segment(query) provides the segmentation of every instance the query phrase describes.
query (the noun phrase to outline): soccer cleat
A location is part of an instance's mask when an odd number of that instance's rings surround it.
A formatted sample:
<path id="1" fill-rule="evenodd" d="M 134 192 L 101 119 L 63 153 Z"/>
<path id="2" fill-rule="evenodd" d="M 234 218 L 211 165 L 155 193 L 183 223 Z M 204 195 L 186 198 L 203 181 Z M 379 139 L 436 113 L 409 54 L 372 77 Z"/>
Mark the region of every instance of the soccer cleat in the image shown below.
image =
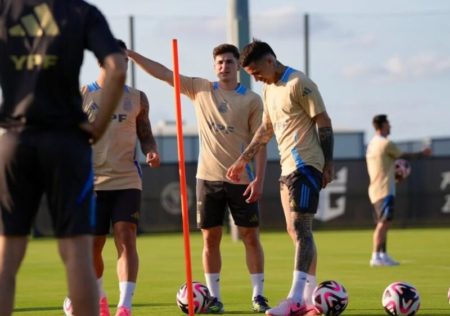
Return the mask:
<path id="1" fill-rule="evenodd" d="M 131 316 L 131 311 L 130 309 L 123 306 L 119 306 L 117 310 L 115 316 Z"/>
<path id="2" fill-rule="evenodd" d="M 208 304 L 205 309 L 205 312 L 203 313 L 210 314 L 220 314 L 224 312 L 224 308 L 223 303 L 219 301 L 216 297 L 210 297 L 209 300 Z"/>
<path id="3" fill-rule="evenodd" d="M 71 301 L 69 297 L 66 297 L 64 300 L 63 305 L 63 309 L 65 316 L 73 316 L 73 309 Z"/>
<path id="4" fill-rule="evenodd" d="M 372 258 L 369 263 L 371 267 L 382 266 L 384 265 L 384 261 L 381 258 L 377 257 L 376 258 Z"/>
<path id="5" fill-rule="evenodd" d="M 253 298 L 252 304 L 253 308 L 253 311 L 260 313 L 263 313 L 269 309 L 270 309 L 270 306 L 268 304 L 268 299 L 265 297 L 261 295 L 257 295 L 257 296 Z"/>
<path id="6" fill-rule="evenodd" d="M 314 305 L 309 305 L 303 304 L 296 302 L 290 298 L 286 298 L 288 299 L 281 301 L 279 305 L 266 311 L 265 314 L 272 316 L 307 316 L 320 315 L 320 314 Z"/>
<path id="7" fill-rule="evenodd" d="M 105 297 L 100 298 L 99 305 L 100 311 L 99 316 L 110 316 L 109 306 L 108 303 L 106 295 Z"/>
<path id="8" fill-rule="evenodd" d="M 384 263 L 385 266 L 395 266 L 400 264 L 400 263 L 391 258 L 387 253 L 381 255 L 381 259 Z"/>

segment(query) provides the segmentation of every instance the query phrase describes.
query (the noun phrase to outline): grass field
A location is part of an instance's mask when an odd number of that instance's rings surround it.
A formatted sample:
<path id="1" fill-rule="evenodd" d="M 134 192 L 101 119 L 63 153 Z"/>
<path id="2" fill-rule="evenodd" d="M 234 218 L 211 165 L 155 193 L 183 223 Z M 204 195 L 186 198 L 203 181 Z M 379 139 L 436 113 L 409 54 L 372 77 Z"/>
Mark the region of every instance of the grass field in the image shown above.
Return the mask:
<path id="1" fill-rule="evenodd" d="M 440 229 L 404 229 L 392 230 L 389 236 L 389 249 L 394 258 L 401 262 L 401 266 L 391 267 L 370 268 L 368 264 L 370 255 L 371 231 L 367 230 L 343 231 L 320 231 L 315 233 L 319 254 L 318 280 L 332 279 L 342 282 L 349 293 L 349 306 L 343 315 L 385 315 L 380 303 L 383 290 L 392 281 L 406 281 L 416 286 L 421 296 L 421 308 L 418 315 L 450 315 L 450 306 L 447 299 L 447 292 L 450 286 L 450 228 Z M 140 269 L 138 285 L 134 300 L 133 316 L 159 315 L 163 316 L 183 315 L 178 309 L 175 302 L 176 291 L 185 279 L 185 273 L 182 234 L 163 234 L 157 235 L 140 236 L 138 241 L 140 254 Z M 18 278 L 15 315 L 32 316 L 44 316 L 63 315 L 61 306 L 66 293 L 65 277 L 61 261 L 57 255 L 56 244 L 52 238 L 31 241 Z M 250 309 L 250 280 L 244 264 L 244 252 L 241 243 L 232 242 L 230 237 L 225 235 L 222 244 L 223 263 L 222 276 L 222 294 L 227 315 L 250 315 L 254 314 Z M 265 232 L 261 235 L 266 255 L 266 294 L 273 306 L 284 298 L 290 287 L 293 264 L 293 247 L 285 232 Z M 112 241 L 108 240 L 105 252 L 105 288 L 108 294 L 113 314 L 118 297 L 118 289 L 115 273 L 115 256 Z M 203 282 L 203 275 L 201 267 L 201 239 L 197 232 L 191 235 L 193 279 Z"/>

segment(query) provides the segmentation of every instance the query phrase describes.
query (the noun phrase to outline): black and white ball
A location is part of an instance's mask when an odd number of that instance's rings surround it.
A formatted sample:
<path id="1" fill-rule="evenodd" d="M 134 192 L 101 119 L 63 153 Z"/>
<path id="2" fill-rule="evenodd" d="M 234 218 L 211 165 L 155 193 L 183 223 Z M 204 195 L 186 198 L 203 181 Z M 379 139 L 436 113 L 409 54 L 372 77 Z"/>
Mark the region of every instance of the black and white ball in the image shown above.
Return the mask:
<path id="1" fill-rule="evenodd" d="M 409 162 L 407 160 L 403 159 L 397 159 L 395 162 L 395 177 L 398 182 L 405 180 L 410 174 L 411 172 L 411 166 Z"/>
<path id="2" fill-rule="evenodd" d="M 384 308 L 388 315 L 395 316 L 412 316 L 416 314 L 419 309 L 420 305 L 420 296 L 417 290 L 413 285 L 403 282 L 394 282 L 387 287 L 384 292 L 382 298 L 382 304 Z"/>
<path id="3" fill-rule="evenodd" d="M 192 283 L 194 310 L 195 313 L 203 313 L 207 306 L 209 301 L 210 295 L 208 288 L 200 282 L 193 281 Z M 180 287 L 177 293 L 176 297 L 177 305 L 183 312 L 187 314 L 189 313 L 188 300 L 188 291 L 186 283 Z"/>
<path id="4" fill-rule="evenodd" d="M 317 286 L 313 292 L 313 302 L 318 311 L 323 314 L 327 316 L 337 316 L 341 314 L 346 308 L 348 304 L 348 294 L 346 290 L 343 285 L 338 282 L 333 280 L 328 280 L 330 281 L 325 281 L 317 285 Z"/>

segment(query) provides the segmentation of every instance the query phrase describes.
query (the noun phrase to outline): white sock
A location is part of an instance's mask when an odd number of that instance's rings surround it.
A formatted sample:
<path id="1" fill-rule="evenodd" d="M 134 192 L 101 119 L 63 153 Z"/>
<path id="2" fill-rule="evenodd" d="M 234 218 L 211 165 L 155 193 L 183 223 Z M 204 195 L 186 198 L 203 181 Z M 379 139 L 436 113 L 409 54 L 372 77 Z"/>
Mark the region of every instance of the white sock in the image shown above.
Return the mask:
<path id="1" fill-rule="evenodd" d="M 125 282 L 119 282 L 120 297 L 119 300 L 118 307 L 123 306 L 129 309 L 131 309 L 132 302 L 132 298 L 134 294 L 135 286 L 136 288 L 136 284 L 137 283 L 124 281 Z"/>
<path id="2" fill-rule="evenodd" d="M 252 295 L 252 299 L 257 296 L 260 295 L 262 296 L 264 291 L 264 273 L 255 273 L 257 274 L 252 274 L 250 275 L 252 284 L 253 291 Z"/>
<path id="3" fill-rule="evenodd" d="M 304 288 L 303 297 L 305 303 L 309 305 L 313 305 L 313 296 L 312 298 L 313 292 L 314 290 L 317 285 L 316 276 L 308 274 L 307 275 L 307 280 Z"/>
<path id="4" fill-rule="evenodd" d="M 104 298 L 102 297 L 106 297 L 106 294 L 103 287 L 103 278 L 101 277 L 96 280 L 97 284 L 98 293 L 99 295 L 99 299 Z"/>
<path id="5" fill-rule="evenodd" d="M 372 259 L 380 259 L 381 257 L 381 253 L 379 252 L 373 252 L 372 255 Z"/>
<path id="6" fill-rule="evenodd" d="M 206 284 L 209 290 L 211 296 L 215 297 L 220 301 L 221 301 L 220 288 L 220 273 L 205 273 L 205 276 Z"/>
<path id="7" fill-rule="evenodd" d="M 303 299 L 303 294 L 307 278 L 307 273 L 300 271 L 294 271 L 293 274 L 293 278 L 292 285 L 289 295 L 288 293 L 288 298 L 290 298 L 296 302 L 302 303 Z"/>

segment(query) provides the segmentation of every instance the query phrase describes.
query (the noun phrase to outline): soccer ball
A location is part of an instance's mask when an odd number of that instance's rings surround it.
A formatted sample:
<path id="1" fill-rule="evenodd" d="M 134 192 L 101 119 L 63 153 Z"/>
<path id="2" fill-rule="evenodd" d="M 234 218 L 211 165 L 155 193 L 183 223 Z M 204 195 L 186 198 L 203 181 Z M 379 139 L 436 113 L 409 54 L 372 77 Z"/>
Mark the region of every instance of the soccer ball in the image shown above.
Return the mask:
<path id="1" fill-rule="evenodd" d="M 327 316 L 338 316 L 344 311 L 348 304 L 348 295 L 346 290 L 343 285 L 333 280 L 328 280 L 330 281 L 325 281 L 317 285 L 313 292 L 313 302 L 318 311 L 323 314 Z"/>
<path id="2" fill-rule="evenodd" d="M 403 282 L 394 282 L 387 287 L 384 292 L 382 298 L 382 304 L 384 308 L 388 315 L 395 316 L 412 316 L 416 314 L 419 309 L 420 305 L 420 297 L 415 287 L 407 283 Z"/>
<path id="3" fill-rule="evenodd" d="M 398 182 L 403 180 L 407 178 L 410 175 L 411 171 L 411 167 L 410 163 L 406 160 L 402 159 L 397 159 L 395 162 L 395 177 Z"/>
<path id="4" fill-rule="evenodd" d="M 194 313 L 200 313 L 204 312 L 208 304 L 209 299 L 210 295 L 208 288 L 204 285 L 199 282 L 193 281 L 192 284 L 193 295 L 194 307 Z M 187 287 L 185 282 L 180 288 L 177 293 L 176 297 L 177 305 L 183 312 L 187 314 L 189 313 L 188 300 L 188 292 Z"/>

